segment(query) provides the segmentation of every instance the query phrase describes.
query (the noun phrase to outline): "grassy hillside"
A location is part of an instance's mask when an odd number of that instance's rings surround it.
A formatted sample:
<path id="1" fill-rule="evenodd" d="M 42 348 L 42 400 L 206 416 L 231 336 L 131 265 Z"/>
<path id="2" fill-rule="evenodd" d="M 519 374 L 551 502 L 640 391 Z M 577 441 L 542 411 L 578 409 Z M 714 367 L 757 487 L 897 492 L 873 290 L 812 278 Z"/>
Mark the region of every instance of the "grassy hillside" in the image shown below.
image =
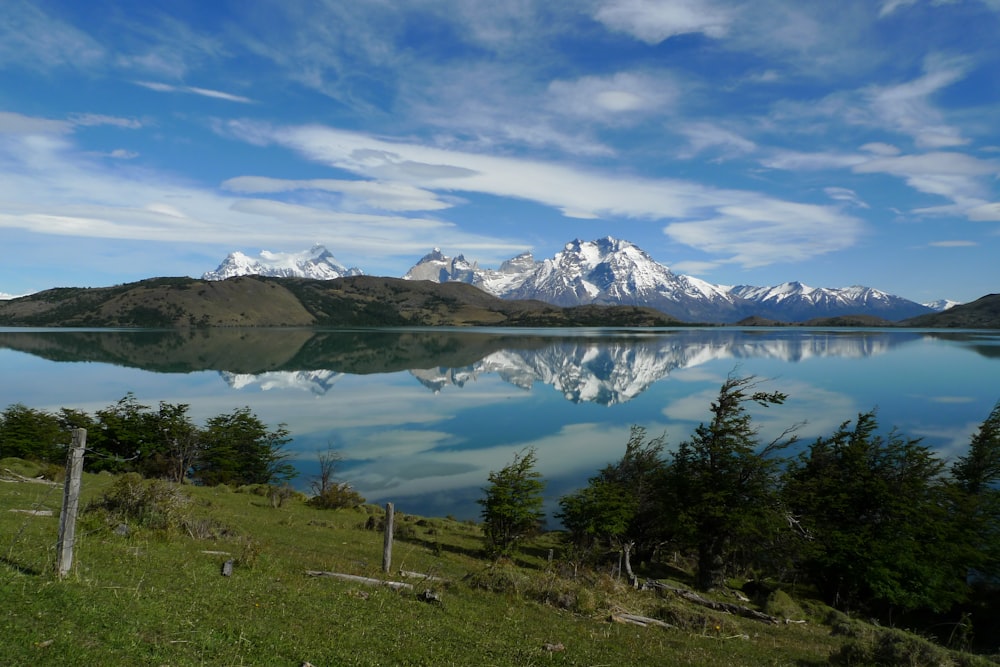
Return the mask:
<path id="1" fill-rule="evenodd" d="M 868 664 L 880 652 L 914 665 L 985 665 L 987 661 L 944 651 L 914 637 L 872 627 L 823 607 L 794 589 L 749 605 L 801 623 L 768 624 L 692 604 L 669 592 L 635 591 L 606 573 L 580 572 L 575 577 L 552 534 L 537 539 L 513 562 L 495 564 L 482 559 L 480 527 L 447 519 L 423 519 L 396 512 L 397 531 L 391 575 L 381 574 L 382 509 L 370 506 L 338 511 L 312 509 L 297 496 L 280 505 L 252 489 L 158 487 L 157 503 L 132 503 L 145 510 L 127 515 L 106 508 L 82 513 L 73 569 L 62 582 L 52 575 L 61 487 L 33 479 L 41 470 L 20 460 L 0 460 L 0 664 L 79 665 L 455 665 L 824 665 L 833 654 L 841 664 Z M 85 504 L 132 487 L 109 475 L 84 475 Z M 306 574 L 321 570 L 413 584 L 409 591 Z M 660 619 L 672 627 L 616 622 L 625 612 Z M 660 575 L 673 586 L 688 586 L 687 574 L 678 569 Z M 235 561 L 231 577 L 220 574 L 227 560 Z M 426 577 L 404 578 L 401 571 L 422 573 Z M 428 588 L 438 600 L 421 599 Z M 744 605 L 729 595 L 718 600 Z"/>
<path id="2" fill-rule="evenodd" d="M 59 288 L 0 303 L 0 325 L 51 327 L 144 327 L 149 328 L 271 326 L 327 326 L 350 327 L 401 326 L 668 326 L 680 322 L 653 309 L 628 306 L 597 306 L 562 308 L 535 301 L 510 301 L 498 299 L 470 285 L 359 276 L 327 281 L 247 276 L 221 281 L 208 281 L 185 278 L 157 278 L 119 286 L 100 288 Z"/>

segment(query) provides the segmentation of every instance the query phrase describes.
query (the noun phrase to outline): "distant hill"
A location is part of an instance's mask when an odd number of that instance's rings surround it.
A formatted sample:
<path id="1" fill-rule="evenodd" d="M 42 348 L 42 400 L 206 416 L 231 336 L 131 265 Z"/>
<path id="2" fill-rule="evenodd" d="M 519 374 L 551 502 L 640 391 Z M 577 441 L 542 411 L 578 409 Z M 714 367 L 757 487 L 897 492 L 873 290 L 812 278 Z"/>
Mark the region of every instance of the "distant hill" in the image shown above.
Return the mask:
<path id="1" fill-rule="evenodd" d="M 900 326 L 939 328 L 977 328 L 1000 329 L 1000 294 L 989 294 L 969 303 L 953 306 L 945 311 L 911 318 L 898 323 Z"/>
<path id="2" fill-rule="evenodd" d="M 118 286 L 99 288 L 59 288 L 0 303 L 0 326 L 74 327 L 133 327 L 156 328 L 243 326 L 331 326 L 354 327 L 393 326 L 512 326 L 537 327 L 610 326 L 669 326 L 683 323 L 651 308 L 631 306 L 580 306 L 564 308 L 536 301 L 501 300 L 465 283 L 438 283 L 369 276 L 354 276 L 328 280 L 243 276 L 222 280 L 200 280 L 189 278 L 155 278 Z"/>

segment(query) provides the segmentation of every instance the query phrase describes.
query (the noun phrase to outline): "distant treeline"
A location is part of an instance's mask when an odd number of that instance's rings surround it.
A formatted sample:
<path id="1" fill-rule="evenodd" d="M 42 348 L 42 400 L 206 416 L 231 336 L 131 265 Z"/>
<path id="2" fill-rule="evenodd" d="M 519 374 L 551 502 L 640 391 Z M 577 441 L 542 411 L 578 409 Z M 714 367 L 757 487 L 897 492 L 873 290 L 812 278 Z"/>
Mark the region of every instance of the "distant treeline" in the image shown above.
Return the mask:
<path id="1" fill-rule="evenodd" d="M 283 448 L 291 440 L 284 424 L 271 429 L 246 407 L 208 419 L 203 427 L 196 426 L 188 416 L 189 405 L 160 402 L 156 409 L 139 403 L 133 394 L 129 393 L 121 400 L 93 414 L 65 408 L 53 413 L 17 404 L 7 407 L 0 415 L 0 457 L 16 457 L 63 465 L 71 429 L 82 428 L 87 430 L 85 469 L 90 472 L 108 471 L 113 473 L 136 472 L 148 478 L 162 478 L 177 482 L 188 480 L 207 485 L 279 484 L 296 475 Z"/>

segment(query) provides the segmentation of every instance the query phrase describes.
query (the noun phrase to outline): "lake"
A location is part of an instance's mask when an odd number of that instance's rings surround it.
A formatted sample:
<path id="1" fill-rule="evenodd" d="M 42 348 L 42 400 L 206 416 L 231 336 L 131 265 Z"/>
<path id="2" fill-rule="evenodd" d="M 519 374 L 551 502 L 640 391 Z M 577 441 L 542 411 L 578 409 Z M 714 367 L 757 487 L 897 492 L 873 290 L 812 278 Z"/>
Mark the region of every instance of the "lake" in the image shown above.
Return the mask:
<path id="1" fill-rule="evenodd" d="M 288 448 L 300 473 L 294 484 L 305 491 L 318 468 L 317 454 L 332 447 L 344 457 L 337 476 L 355 486 L 371 503 L 395 502 L 397 511 L 462 519 L 478 517 L 477 500 L 491 470 L 499 470 L 526 446 L 536 448 L 538 468 L 546 480 L 547 509 L 554 510 L 559 496 L 580 486 L 601 467 L 621 457 L 632 424 L 645 427 L 650 436 L 665 434 L 670 449 L 710 417 L 709 405 L 728 374 L 753 375 L 765 381 L 763 389 L 788 393 L 786 405 L 751 411 L 765 441 L 797 422 L 803 444 L 876 407 L 884 432 L 894 426 L 949 458 L 964 454 L 971 435 L 1000 398 L 1000 331 L 808 329 L 797 328 L 705 328 L 606 330 L 411 329 L 407 330 L 226 329 L 180 331 L 0 329 L 0 408 L 16 403 L 54 412 L 63 406 L 94 413 L 132 392 L 140 403 L 155 408 L 160 401 L 189 404 L 194 423 L 247 406 L 268 425 L 285 424 L 294 439 Z"/>

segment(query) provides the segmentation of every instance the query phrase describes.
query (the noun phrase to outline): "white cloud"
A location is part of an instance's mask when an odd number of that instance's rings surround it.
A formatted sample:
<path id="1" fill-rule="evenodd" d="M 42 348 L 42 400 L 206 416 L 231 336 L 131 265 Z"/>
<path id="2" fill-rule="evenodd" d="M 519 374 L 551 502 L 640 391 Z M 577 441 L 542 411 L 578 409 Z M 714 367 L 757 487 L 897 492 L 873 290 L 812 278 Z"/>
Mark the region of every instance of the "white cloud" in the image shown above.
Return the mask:
<path id="1" fill-rule="evenodd" d="M 345 194 L 372 208 L 394 211 L 418 211 L 439 210 L 450 208 L 453 204 L 443 200 L 432 192 L 405 183 L 356 180 L 323 179 L 293 180 L 260 177 L 244 176 L 230 179 L 221 184 L 223 189 L 243 194 L 268 194 L 301 191 L 323 191 Z"/>
<path id="2" fill-rule="evenodd" d="M 5 0 L 0 15 L 0 65 L 11 64 L 31 70 L 46 70 L 59 67 L 82 68 L 101 65 L 106 60 L 106 52 L 104 47 L 88 35 L 67 23 L 47 14 L 39 7 L 39 3 L 20 0 Z"/>
<path id="3" fill-rule="evenodd" d="M 859 198 L 856 192 L 847 188 L 837 187 L 828 187 L 823 190 L 830 198 L 839 201 L 844 201 L 864 209 L 870 208 L 869 205 Z"/>
<path id="4" fill-rule="evenodd" d="M 973 247 L 978 245 L 977 242 L 964 240 L 949 240 L 945 241 L 938 241 L 927 244 L 932 247 L 942 247 L 946 248 L 959 247 Z"/>
<path id="5" fill-rule="evenodd" d="M 977 221 L 996 221 L 1000 222 L 1000 202 L 994 202 L 976 206 L 967 210 L 967 215 L 970 220 Z"/>
<path id="6" fill-rule="evenodd" d="M 853 170 L 857 173 L 886 173 L 903 178 L 907 184 L 919 191 L 942 196 L 960 203 L 985 196 L 988 191 L 981 181 L 982 177 L 1000 174 L 1000 166 L 992 162 L 975 158 L 962 153 L 950 152 L 933 152 L 923 154 L 876 158 L 854 166 Z"/>
<path id="7" fill-rule="evenodd" d="M 65 121 L 40 118 L 22 115 L 17 113 L 0 111 L 0 134 L 30 135 L 59 134 L 70 132 L 72 128 L 70 124 Z"/>
<path id="8" fill-rule="evenodd" d="M 70 122 L 79 126 L 97 126 L 108 125 L 128 129 L 137 129 L 142 127 L 142 123 L 136 119 L 119 117 L 100 114 L 82 113 L 78 114 L 71 114 L 69 117 Z"/>
<path id="9" fill-rule="evenodd" d="M 0 125 L 21 134 L 5 134 L 0 144 L 0 228 L 21 229 L 38 234 L 117 239 L 270 247 L 299 247 L 322 240 L 346 255 L 367 255 L 375 257 L 371 265 L 426 251 L 433 243 L 505 256 L 523 250 L 525 243 L 464 231 L 449 222 L 417 217 L 364 214 L 324 207 L 220 195 L 212 189 L 200 187 L 174 175 L 120 164 L 112 169 L 72 144 L 69 124 L 9 114 L 0 115 Z M 404 201 L 406 196 L 433 201 L 411 185 L 394 183 L 357 186 L 362 195 Z M 270 184 L 272 190 L 281 188 L 280 180 Z M 268 189 L 266 181 L 256 185 Z"/>
<path id="10" fill-rule="evenodd" d="M 931 56 L 926 59 L 924 76 L 908 82 L 892 86 L 878 86 L 869 88 L 866 92 L 875 121 L 887 129 L 912 136 L 919 148 L 941 148 L 965 145 L 969 141 L 962 137 L 958 129 L 947 124 L 942 113 L 933 107 L 929 100 L 933 95 L 965 77 L 969 67 L 968 61 Z"/>
<path id="11" fill-rule="evenodd" d="M 674 36 L 692 33 L 701 33 L 713 38 L 725 37 L 733 20 L 732 13 L 704 0 L 676 0 L 669 2 L 658 0 L 611 0 L 606 2 L 595 12 L 594 17 L 611 29 L 625 33 L 650 44 L 657 44 Z"/>
<path id="12" fill-rule="evenodd" d="M 705 151 L 714 149 L 724 158 L 732 158 L 754 152 L 757 148 L 755 143 L 732 131 L 708 122 L 695 122 L 683 125 L 679 129 L 680 133 L 685 136 L 688 142 L 687 148 L 682 151 L 679 156 L 683 158 L 691 158 Z"/>
<path id="13" fill-rule="evenodd" d="M 830 207 L 793 203 L 752 192 L 709 188 L 694 182 L 671 179 L 647 179 L 604 173 L 555 163 L 446 150 L 412 143 L 390 142 L 360 134 L 315 125 L 279 128 L 248 122 L 233 122 L 227 127 L 233 135 L 255 143 L 272 142 L 296 150 L 309 159 L 371 179 L 402 182 L 434 191 L 483 193 L 532 201 L 580 216 L 620 217 L 650 220 L 688 219 L 666 226 L 666 233 L 676 240 L 710 252 L 732 254 L 731 261 L 747 266 L 760 266 L 779 261 L 805 258 L 850 246 L 859 232 L 859 221 Z"/>
<path id="14" fill-rule="evenodd" d="M 187 93 L 217 99 L 241 103 L 254 103 L 252 99 L 245 97 L 220 91 L 190 86 L 178 86 L 159 82 L 143 81 L 134 81 L 136 85 L 158 92 L 173 93 Z"/>
<path id="15" fill-rule="evenodd" d="M 816 152 L 812 153 L 786 150 L 776 150 L 770 155 L 761 159 L 760 163 L 764 166 L 775 169 L 790 170 L 805 170 L 809 171 L 831 169 L 848 168 L 863 164 L 871 159 L 870 157 L 856 154 L 833 152 Z"/>
<path id="16" fill-rule="evenodd" d="M 852 246 L 863 230 L 861 221 L 833 209 L 761 197 L 744 203 L 720 206 L 716 216 L 694 221 L 670 223 L 663 231 L 674 240 L 707 252 L 730 256 L 729 262 L 748 268 L 764 266 L 774 263 L 799 261 Z"/>
<path id="17" fill-rule="evenodd" d="M 873 142 L 862 145 L 860 148 L 865 151 L 876 155 L 889 157 L 899 155 L 901 152 L 899 148 L 890 144 L 879 142 Z"/>
<path id="18" fill-rule="evenodd" d="M 626 72 L 620 72 L 610 76 L 589 76 L 570 81 L 557 80 L 550 83 L 548 89 L 549 96 L 548 107 L 560 114 L 600 119 L 619 119 L 623 115 L 661 110 L 674 102 L 679 92 L 672 80 L 666 73 L 650 74 Z"/>

